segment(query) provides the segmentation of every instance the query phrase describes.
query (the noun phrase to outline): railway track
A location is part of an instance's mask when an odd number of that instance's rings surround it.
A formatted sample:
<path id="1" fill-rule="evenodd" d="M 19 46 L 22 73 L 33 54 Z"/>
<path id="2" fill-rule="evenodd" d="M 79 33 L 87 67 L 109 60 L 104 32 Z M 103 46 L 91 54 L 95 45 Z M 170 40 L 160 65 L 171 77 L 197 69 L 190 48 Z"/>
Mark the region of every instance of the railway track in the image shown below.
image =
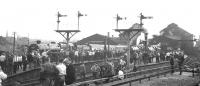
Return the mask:
<path id="1" fill-rule="evenodd" d="M 137 72 L 127 72 L 125 75 L 126 79 L 125 79 L 122 81 L 115 81 L 118 80 L 117 76 L 112 77 L 111 82 L 109 83 L 104 83 L 101 85 L 105 84 L 105 86 L 109 86 L 119 83 L 117 84 L 123 83 L 127 83 L 129 81 L 137 81 L 138 79 L 134 79 L 131 77 L 139 78 L 139 79 L 149 77 L 153 77 L 151 76 L 158 75 L 163 73 L 167 73 L 169 72 L 170 64 L 169 62 L 163 62 L 159 63 L 153 63 L 145 65 L 140 65 L 136 66 L 137 68 Z M 12 85 L 7 83 L 9 83 L 15 81 L 20 82 L 21 84 L 21 86 L 40 86 L 39 77 L 40 76 L 39 74 L 40 68 L 38 68 L 31 70 L 27 71 L 17 74 L 8 77 L 8 78 L 5 82 L 6 84 L 3 86 L 10 86 Z M 88 84 L 93 83 L 99 81 L 103 81 L 109 78 L 95 79 L 97 80 L 91 80 L 92 74 L 90 72 L 86 74 L 86 75 L 87 81 L 84 81 L 80 82 L 80 77 L 77 77 L 77 82 L 75 84 L 69 85 L 71 86 L 75 86 L 84 84 Z M 91 63 L 95 63 L 94 62 L 90 62 L 91 65 Z M 133 65 L 130 66 L 133 67 Z M 88 64 L 89 64 L 89 63 L 85 63 Z M 77 63 L 76 65 L 78 65 Z"/>
<path id="2" fill-rule="evenodd" d="M 151 77 L 162 75 L 164 74 L 164 75 L 170 72 L 171 71 L 170 67 L 170 63 L 168 62 L 163 62 L 159 63 L 154 63 L 145 65 L 141 65 L 137 66 L 138 70 L 135 72 L 129 72 L 125 74 L 124 74 L 126 78 L 127 79 L 121 80 L 120 79 L 119 81 L 118 76 L 114 76 L 111 78 L 103 78 L 99 79 L 91 80 L 80 82 L 75 83 L 71 85 L 68 86 L 77 86 L 82 85 L 93 84 L 95 82 L 103 82 L 108 79 L 110 79 L 112 80 L 108 83 L 100 83 L 100 86 L 116 86 L 129 83 L 132 84 L 130 83 L 136 81 L 140 81 L 140 82 L 144 79 L 149 79 L 149 81 Z"/>

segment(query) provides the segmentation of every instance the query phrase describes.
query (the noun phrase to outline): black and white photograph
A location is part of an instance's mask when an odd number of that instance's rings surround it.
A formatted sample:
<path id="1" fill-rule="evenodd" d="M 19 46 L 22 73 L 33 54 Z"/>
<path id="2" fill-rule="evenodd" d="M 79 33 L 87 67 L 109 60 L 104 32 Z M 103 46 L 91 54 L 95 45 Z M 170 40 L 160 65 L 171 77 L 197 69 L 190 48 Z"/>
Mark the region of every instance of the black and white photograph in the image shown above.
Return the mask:
<path id="1" fill-rule="evenodd" d="M 1 0 L 0 3 L 0 86 L 200 86 L 200 22 L 200 1 L 196 0 Z"/>

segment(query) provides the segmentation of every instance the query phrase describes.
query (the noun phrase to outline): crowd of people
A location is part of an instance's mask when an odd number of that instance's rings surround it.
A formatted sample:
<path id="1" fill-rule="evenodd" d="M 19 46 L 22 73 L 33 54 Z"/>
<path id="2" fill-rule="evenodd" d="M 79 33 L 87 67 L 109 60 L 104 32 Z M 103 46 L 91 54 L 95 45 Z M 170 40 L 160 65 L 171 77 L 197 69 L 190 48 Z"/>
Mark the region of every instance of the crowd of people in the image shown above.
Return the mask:
<path id="1" fill-rule="evenodd" d="M 88 61 L 101 60 L 105 58 L 106 57 L 110 57 L 110 58 L 114 57 L 113 58 L 122 56 L 123 55 L 125 51 L 118 51 L 116 50 L 108 51 L 97 49 L 93 49 L 95 50 L 73 50 L 69 52 L 69 54 L 73 61 L 77 63 L 80 63 L 84 61 Z"/>
<path id="2" fill-rule="evenodd" d="M 40 75 L 40 80 L 42 84 L 42 86 L 49 86 L 50 83 L 51 85 L 52 86 L 60 86 L 69 85 L 76 81 L 75 68 L 73 64 L 72 63 L 71 59 L 68 57 L 64 58 L 66 59 L 60 59 L 59 62 L 55 63 L 55 64 L 48 61 L 46 61 L 42 66 L 41 64 L 42 70 Z"/>
<path id="3" fill-rule="evenodd" d="M 168 59 L 166 57 L 166 52 L 160 51 L 141 51 L 135 50 L 137 51 L 131 51 L 131 55 L 130 62 L 136 64 L 145 64 L 152 63 L 156 63 L 164 61 L 168 61 Z"/>
<path id="4" fill-rule="evenodd" d="M 2 68 L 2 70 L 6 72 L 6 74 L 10 75 L 13 74 L 17 73 L 17 71 L 26 71 L 28 69 L 27 66 L 32 67 L 32 64 L 30 64 L 34 62 L 30 60 L 32 59 L 27 57 L 31 56 L 29 55 L 31 54 L 26 54 L 25 52 L 22 54 L 18 54 L 14 55 L 11 53 L 4 51 L 3 50 L 0 54 L 0 64 Z"/>
<path id="5" fill-rule="evenodd" d="M 140 51 L 132 51 L 131 54 L 132 63 L 138 64 L 145 64 L 154 62 L 156 63 L 164 61 L 169 61 L 171 65 L 171 73 L 173 73 L 175 72 L 175 68 L 178 68 L 180 72 L 180 76 L 182 74 L 184 65 L 184 60 L 189 57 L 181 50 L 170 50 L 165 52 L 155 51 L 150 51 L 146 52 Z M 105 62 L 103 66 L 100 64 L 94 64 L 91 68 L 91 69 L 93 73 L 93 78 L 95 79 L 109 77 L 107 78 L 114 76 L 114 75 L 118 75 L 118 79 L 122 79 L 126 78 L 124 74 L 126 73 L 125 69 L 126 69 L 127 62 L 126 60 L 127 56 L 123 56 L 117 63 L 119 64 L 113 64 L 113 62 L 109 61 Z M 104 68 L 105 64 L 110 64 L 110 67 L 112 68 L 106 67 L 108 68 Z M 134 69 L 130 71 L 137 71 L 136 68 L 131 68 Z M 106 72 L 106 70 L 109 71 L 111 73 Z M 115 71 L 113 72 L 110 71 Z M 135 65 L 134 67 L 136 67 Z M 138 55 L 139 54 L 141 55 Z M 134 57 L 135 56 L 137 57 Z M 144 61 L 145 60 L 147 61 Z M 107 73 L 104 73 L 105 72 Z"/>
<path id="6" fill-rule="evenodd" d="M 11 75 L 13 72 L 14 63 L 13 60 L 14 55 L 9 53 L 10 52 L 1 51 L 0 58 L 0 65 L 2 69 L 6 74 Z"/>
<path id="7" fill-rule="evenodd" d="M 170 61 L 171 67 L 171 73 L 174 73 L 175 69 L 175 63 L 177 60 L 178 66 L 178 68 L 180 72 L 180 75 L 182 75 L 183 70 L 182 70 L 184 66 L 184 62 L 185 58 L 189 57 L 183 53 L 185 52 L 179 50 L 175 50 L 170 52 L 169 51 L 166 55 L 166 58 Z"/>
<path id="8" fill-rule="evenodd" d="M 105 62 L 98 64 L 94 64 L 91 68 L 91 70 L 93 74 L 93 78 L 95 79 L 100 78 L 111 77 L 115 75 L 119 75 L 119 79 L 123 79 L 124 77 L 124 71 L 126 67 L 127 63 L 127 56 L 126 51 L 111 51 L 108 53 L 103 50 L 88 50 L 82 51 L 74 50 L 65 55 L 64 55 L 57 60 L 55 61 L 51 61 L 52 56 L 47 52 L 49 51 L 42 51 L 42 53 L 39 49 L 35 49 L 30 51 L 26 50 L 25 51 L 24 53 L 15 55 L 10 54 L 7 52 L 2 52 L 0 56 L 0 64 L 2 69 L 5 73 L 9 75 L 10 74 L 17 73 L 17 71 L 21 70 L 25 71 L 31 69 L 37 68 L 38 67 L 42 67 L 41 75 L 40 79 L 42 83 L 46 86 L 50 83 L 56 84 L 56 86 L 63 86 L 64 84 L 68 85 L 71 84 L 76 81 L 76 73 L 75 68 L 73 64 L 73 60 L 75 63 L 83 61 L 90 60 L 104 59 L 107 54 L 107 57 L 119 57 L 120 59 L 115 63 L 107 59 L 106 62 Z M 171 65 L 172 73 L 173 73 L 175 61 L 176 59 L 178 62 L 179 67 L 180 71 L 180 74 L 182 74 L 182 68 L 184 60 L 184 54 L 183 52 L 179 50 L 173 51 L 171 50 L 166 52 L 158 50 L 153 51 L 131 50 L 130 61 L 130 63 L 132 63 L 136 65 L 146 64 L 155 62 L 156 63 L 164 61 L 170 61 Z M 86 71 L 83 71 L 82 73 L 84 79 L 85 77 Z M 79 67 L 85 68 L 84 64 Z"/>

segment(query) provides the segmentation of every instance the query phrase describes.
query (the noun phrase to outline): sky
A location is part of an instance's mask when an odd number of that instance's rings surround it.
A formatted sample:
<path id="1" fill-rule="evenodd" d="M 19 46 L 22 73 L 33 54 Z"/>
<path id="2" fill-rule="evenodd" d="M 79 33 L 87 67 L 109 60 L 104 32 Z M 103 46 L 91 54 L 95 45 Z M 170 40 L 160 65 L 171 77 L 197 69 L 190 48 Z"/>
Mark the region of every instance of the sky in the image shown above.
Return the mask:
<path id="1" fill-rule="evenodd" d="M 200 25 L 199 27 L 200 14 L 199 7 L 200 9 L 199 0 L 0 0 L 0 35 L 5 36 L 7 31 L 9 36 L 13 36 L 13 32 L 16 32 L 17 36 L 22 37 L 28 37 L 28 36 L 32 39 L 52 40 L 57 41 L 61 41 L 65 39 L 59 34 L 54 31 L 57 29 L 57 15 L 58 10 L 62 14 L 68 16 L 60 18 L 60 30 L 77 30 L 77 23 L 78 21 L 77 14 L 79 10 L 83 14 L 88 14 L 80 18 L 80 32 L 75 35 L 71 40 L 72 41 L 81 39 L 97 33 L 104 35 L 108 35 L 106 34 L 110 31 L 110 35 L 117 37 L 119 33 L 114 31 L 113 29 L 116 29 L 116 20 L 115 18 L 117 13 L 120 17 L 125 17 L 128 19 L 119 21 L 119 29 L 127 29 L 135 23 L 139 23 L 139 16 L 142 11 L 144 16 L 152 16 L 154 19 L 147 19 L 143 21 L 145 27 L 148 31 L 150 39 L 153 34 L 159 34 L 159 31 L 163 29 L 168 25 L 175 22 L 178 26 L 195 35 L 196 38 L 198 38 L 200 34 Z"/>

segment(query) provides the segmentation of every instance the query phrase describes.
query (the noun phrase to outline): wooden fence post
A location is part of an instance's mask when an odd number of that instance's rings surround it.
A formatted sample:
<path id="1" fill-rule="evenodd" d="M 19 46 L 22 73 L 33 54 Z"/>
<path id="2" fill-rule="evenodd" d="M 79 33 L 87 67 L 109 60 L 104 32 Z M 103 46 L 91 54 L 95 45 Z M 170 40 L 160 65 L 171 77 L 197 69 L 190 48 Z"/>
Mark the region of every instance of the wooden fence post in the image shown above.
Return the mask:
<path id="1" fill-rule="evenodd" d="M 158 71 L 157 75 L 158 73 L 157 78 L 159 78 L 159 74 L 160 75 Z"/>
<path id="2" fill-rule="evenodd" d="M 129 86 L 131 86 L 131 82 L 129 82 Z"/>

